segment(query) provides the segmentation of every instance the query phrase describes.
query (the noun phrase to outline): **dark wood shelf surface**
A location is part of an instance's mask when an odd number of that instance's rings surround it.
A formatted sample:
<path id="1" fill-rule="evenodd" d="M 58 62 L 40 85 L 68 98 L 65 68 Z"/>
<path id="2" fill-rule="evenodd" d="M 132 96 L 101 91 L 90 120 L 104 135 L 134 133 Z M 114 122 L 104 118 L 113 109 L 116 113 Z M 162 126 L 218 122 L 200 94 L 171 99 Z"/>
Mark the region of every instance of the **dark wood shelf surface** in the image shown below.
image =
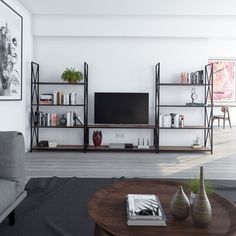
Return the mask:
<path id="1" fill-rule="evenodd" d="M 170 105 L 156 105 L 157 108 L 158 106 L 161 107 L 194 107 L 192 108 L 199 107 L 209 107 L 210 108 L 215 106 L 210 104 L 205 105 L 195 106 L 180 105 L 168 104 Z"/>
<path id="2" fill-rule="evenodd" d="M 156 148 L 154 146 L 150 146 L 149 149 L 140 149 L 136 146 L 135 146 L 132 148 L 109 148 L 109 146 L 107 145 L 101 145 L 103 146 L 96 147 L 92 145 L 91 145 L 87 147 L 87 151 L 107 151 L 116 152 L 116 151 L 120 152 L 124 151 L 125 152 L 156 152 Z"/>
<path id="3" fill-rule="evenodd" d="M 175 151 L 176 152 L 186 152 L 184 151 L 191 152 L 200 152 L 211 151 L 211 149 L 207 147 L 203 147 L 199 149 L 194 149 L 190 147 L 192 146 L 160 146 L 159 148 L 160 152 L 164 151 L 169 152 Z"/>
<path id="4" fill-rule="evenodd" d="M 193 108 L 208 107 L 212 107 L 209 105 L 203 105 L 195 106 L 181 105 L 175 105 L 169 104 L 171 105 L 157 105 L 155 106 L 164 107 L 172 107 L 170 108 L 175 107 L 180 107 Z"/>
<path id="5" fill-rule="evenodd" d="M 182 127 L 177 128 L 171 127 L 159 127 L 159 129 L 164 129 L 175 130 L 190 129 L 204 129 L 202 130 L 207 129 L 211 129 L 211 127 L 201 126 L 183 126 L 185 127 L 180 128 Z"/>
<path id="6" fill-rule="evenodd" d="M 57 107 L 70 106 L 86 106 L 83 104 L 73 104 L 75 105 L 63 104 L 59 105 L 55 104 L 37 104 L 39 105 L 35 104 L 31 104 L 34 106 L 52 106 L 56 107 L 59 106 Z"/>
<path id="7" fill-rule="evenodd" d="M 132 128 L 135 129 L 154 129 L 155 127 L 155 125 L 149 124 L 90 124 L 89 123 L 88 128 L 107 128 L 112 129 L 117 128 L 132 129 Z"/>
<path id="8" fill-rule="evenodd" d="M 161 84 L 157 84 L 157 86 L 209 86 L 212 84 L 194 84 L 180 83 L 159 83 Z"/>
<path id="9" fill-rule="evenodd" d="M 40 128 L 84 128 L 84 126 L 82 125 L 70 126 L 59 125 L 55 126 L 33 126 L 31 127 Z"/>
<path id="10" fill-rule="evenodd" d="M 77 83 L 73 83 L 59 82 L 32 82 L 32 84 L 45 85 L 71 85 L 69 86 L 78 85 L 85 85 L 85 83 L 83 82 Z"/>
<path id="11" fill-rule="evenodd" d="M 81 150 L 81 152 L 84 148 L 83 145 L 58 145 L 57 147 L 53 148 L 45 147 L 41 147 L 35 146 L 31 149 L 33 150 L 42 151 L 59 151 L 66 150 L 64 151 L 69 150 L 67 151 L 71 150 L 69 151 L 74 150 L 76 151 Z"/>

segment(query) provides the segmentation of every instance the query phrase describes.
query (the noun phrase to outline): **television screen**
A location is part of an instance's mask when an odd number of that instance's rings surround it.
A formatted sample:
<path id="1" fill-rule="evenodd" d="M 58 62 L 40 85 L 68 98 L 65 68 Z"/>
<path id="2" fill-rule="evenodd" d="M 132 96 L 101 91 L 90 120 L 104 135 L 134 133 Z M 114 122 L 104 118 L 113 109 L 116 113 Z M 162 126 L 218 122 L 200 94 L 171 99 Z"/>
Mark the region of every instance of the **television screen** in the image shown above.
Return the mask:
<path id="1" fill-rule="evenodd" d="M 94 122 L 98 124 L 148 124 L 149 120 L 149 94 L 147 93 L 99 93 L 94 93 Z"/>

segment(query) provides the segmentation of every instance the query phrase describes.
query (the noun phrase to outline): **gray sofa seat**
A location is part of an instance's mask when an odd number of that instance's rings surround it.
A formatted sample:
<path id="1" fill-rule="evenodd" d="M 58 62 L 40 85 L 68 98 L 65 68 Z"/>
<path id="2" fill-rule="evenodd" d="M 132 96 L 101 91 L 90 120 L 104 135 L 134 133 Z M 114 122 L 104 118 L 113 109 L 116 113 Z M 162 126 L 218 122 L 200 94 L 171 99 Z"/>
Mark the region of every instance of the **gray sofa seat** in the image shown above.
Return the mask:
<path id="1" fill-rule="evenodd" d="M 14 131 L 0 131 L 0 224 L 8 215 L 9 219 L 9 224 L 12 225 L 15 223 L 15 214 L 14 210 L 21 201 L 25 198 L 27 194 L 25 190 L 25 151 L 24 138 L 22 134 L 18 132 Z"/>
<path id="2" fill-rule="evenodd" d="M 6 210 L 16 199 L 16 182 L 2 179 L 0 179 L 0 212 L 2 212 Z"/>
<path id="3" fill-rule="evenodd" d="M 16 192 L 17 196 L 23 192 L 25 187 L 25 147 L 23 135 L 21 133 L 13 131 L 1 131 L 0 134 L 0 179 L 5 179 L 13 181 L 17 182 L 16 183 Z"/>

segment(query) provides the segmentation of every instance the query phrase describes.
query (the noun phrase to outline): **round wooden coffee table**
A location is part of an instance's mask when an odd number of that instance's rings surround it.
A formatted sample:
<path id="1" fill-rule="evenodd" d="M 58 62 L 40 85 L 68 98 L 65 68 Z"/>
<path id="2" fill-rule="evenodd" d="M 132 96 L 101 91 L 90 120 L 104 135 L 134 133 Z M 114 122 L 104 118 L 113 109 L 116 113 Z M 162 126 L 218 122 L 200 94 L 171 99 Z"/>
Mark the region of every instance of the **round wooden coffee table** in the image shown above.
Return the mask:
<path id="1" fill-rule="evenodd" d="M 96 236 L 104 235 L 113 236 L 162 236 L 191 236 L 212 235 L 210 236 L 224 235 L 231 236 L 236 235 L 236 205 L 222 197 L 214 193 L 210 196 L 210 200 L 213 215 L 211 223 L 204 229 L 196 227 L 193 223 L 191 216 L 189 216 L 185 221 L 178 221 L 174 219 L 170 212 L 170 201 L 177 189 L 178 184 L 177 182 L 165 181 L 150 179 L 140 180 L 124 180 L 113 184 L 96 192 L 91 198 L 88 204 L 88 210 L 90 217 L 96 222 L 95 233 Z M 139 194 L 156 194 L 159 198 L 167 218 L 167 227 L 149 226 L 128 226 L 127 223 L 125 197 L 128 193 Z M 186 188 L 184 188 L 186 194 L 190 194 L 186 190 Z"/>

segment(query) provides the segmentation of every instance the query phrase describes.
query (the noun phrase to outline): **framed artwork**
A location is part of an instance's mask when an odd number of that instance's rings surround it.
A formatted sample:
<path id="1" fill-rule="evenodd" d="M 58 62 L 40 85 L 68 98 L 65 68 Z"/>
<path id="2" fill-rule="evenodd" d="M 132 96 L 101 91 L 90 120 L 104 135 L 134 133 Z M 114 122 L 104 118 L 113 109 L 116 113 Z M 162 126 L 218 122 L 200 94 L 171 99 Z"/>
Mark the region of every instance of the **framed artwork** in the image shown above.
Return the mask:
<path id="1" fill-rule="evenodd" d="M 22 51 L 23 37 L 22 33 L 23 29 L 23 17 L 19 14 L 4 1 L 0 0 L 0 62 L 0 100 L 22 100 Z"/>
<path id="2" fill-rule="evenodd" d="M 213 100 L 216 101 L 231 102 L 235 101 L 235 89 L 236 83 L 235 85 L 235 80 L 236 72 L 235 74 L 236 64 L 236 59 L 222 59 L 218 58 L 220 59 L 209 59 L 209 63 L 213 63 Z"/>

